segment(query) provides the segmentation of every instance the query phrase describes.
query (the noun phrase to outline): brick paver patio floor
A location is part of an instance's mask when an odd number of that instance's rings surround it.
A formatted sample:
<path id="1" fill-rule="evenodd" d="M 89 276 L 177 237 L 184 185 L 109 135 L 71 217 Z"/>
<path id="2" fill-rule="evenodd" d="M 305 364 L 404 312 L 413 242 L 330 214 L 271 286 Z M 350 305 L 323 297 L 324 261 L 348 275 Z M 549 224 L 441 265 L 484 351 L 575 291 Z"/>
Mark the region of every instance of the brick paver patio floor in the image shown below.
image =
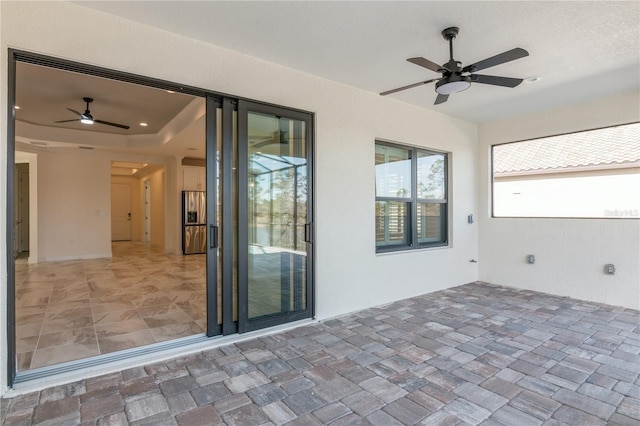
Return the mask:
<path id="1" fill-rule="evenodd" d="M 5 425 L 33 424 L 140 425 L 248 425 L 279 424 L 384 425 L 532 425 L 547 424 L 596 425 L 603 424 L 640 425 L 640 328 L 638 311 L 479 283 L 474 283 L 377 307 L 277 334 L 204 351 L 200 353 L 2 400 L 2 416 Z"/>

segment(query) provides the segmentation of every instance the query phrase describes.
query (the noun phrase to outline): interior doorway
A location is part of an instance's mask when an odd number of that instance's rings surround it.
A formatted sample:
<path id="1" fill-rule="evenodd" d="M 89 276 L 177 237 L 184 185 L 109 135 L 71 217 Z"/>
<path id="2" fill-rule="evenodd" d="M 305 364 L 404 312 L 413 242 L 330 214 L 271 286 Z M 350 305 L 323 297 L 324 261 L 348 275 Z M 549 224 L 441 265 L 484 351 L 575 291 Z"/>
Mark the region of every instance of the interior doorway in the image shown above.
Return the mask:
<path id="1" fill-rule="evenodd" d="M 111 241 L 130 241 L 132 232 L 131 228 L 132 212 L 131 206 L 132 202 L 131 197 L 131 185 L 123 183 L 111 183 Z"/>

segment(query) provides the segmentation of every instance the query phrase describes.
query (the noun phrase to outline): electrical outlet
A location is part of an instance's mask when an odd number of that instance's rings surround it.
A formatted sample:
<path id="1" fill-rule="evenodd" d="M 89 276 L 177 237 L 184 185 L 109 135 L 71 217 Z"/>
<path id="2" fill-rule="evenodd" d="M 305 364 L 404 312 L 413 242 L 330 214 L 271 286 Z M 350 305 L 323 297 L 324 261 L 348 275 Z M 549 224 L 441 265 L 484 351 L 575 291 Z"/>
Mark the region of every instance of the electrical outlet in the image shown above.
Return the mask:
<path id="1" fill-rule="evenodd" d="M 534 264 L 535 262 L 535 256 L 533 255 L 528 255 L 527 258 L 527 262 L 530 264 Z"/>
<path id="2" fill-rule="evenodd" d="M 606 264 L 604 268 L 606 274 L 613 275 L 615 274 L 615 266 L 612 264 Z"/>

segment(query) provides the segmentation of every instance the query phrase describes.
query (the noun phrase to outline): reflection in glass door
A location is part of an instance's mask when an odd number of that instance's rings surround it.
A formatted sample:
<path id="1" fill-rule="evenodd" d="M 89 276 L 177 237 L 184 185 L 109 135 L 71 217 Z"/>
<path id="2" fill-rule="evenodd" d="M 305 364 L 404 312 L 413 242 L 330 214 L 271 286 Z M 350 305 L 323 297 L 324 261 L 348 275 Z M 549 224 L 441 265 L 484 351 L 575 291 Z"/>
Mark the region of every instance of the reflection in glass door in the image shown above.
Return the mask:
<path id="1" fill-rule="evenodd" d="M 239 328 L 241 332 L 304 318 L 311 317 L 311 218 L 310 199 L 311 169 L 309 159 L 311 128 L 310 114 L 242 102 L 239 108 L 239 223 L 243 225 L 239 229 L 239 297 L 240 307 Z"/>

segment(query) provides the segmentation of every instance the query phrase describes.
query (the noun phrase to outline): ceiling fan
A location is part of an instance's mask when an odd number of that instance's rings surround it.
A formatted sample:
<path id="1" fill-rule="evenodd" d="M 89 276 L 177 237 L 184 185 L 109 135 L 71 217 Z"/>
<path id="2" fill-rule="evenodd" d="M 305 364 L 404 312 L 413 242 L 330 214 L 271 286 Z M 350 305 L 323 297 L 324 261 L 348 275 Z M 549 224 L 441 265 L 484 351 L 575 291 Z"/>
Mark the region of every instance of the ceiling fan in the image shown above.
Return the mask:
<path id="1" fill-rule="evenodd" d="M 86 103 L 86 108 L 85 112 L 81 114 L 81 113 L 75 110 L 70 108 L 65 108 L 68 110 L 81 117 L 77 119 L 55 121 L 55 123 L 62 123 L 67 122 L 80 121 L 81 123 L 90 125 L 96 123 L 102 124 L 119 128 L 127 130 L 131 127 L 126 125 L 96 119 L 94 119 L 90 112 L 89 108 L 89 104 L 93 102 L 93 99 L 89 97 L 84 97 L 83 99 Z"/>
<path id="2" fill-rule="evenodd" d="M 438 94 L 434 104 L 436 105 L 446 102 L 450 94 L 461 92 L 469 88 L 472 83 L 479 83 L 513 88 L 519 85 L 524 79 L 477 74 L 472 74 L 478 71 L 504 63 L 528 56 L 528 52 L 521 48 L 515 48 L 467 66 L 462 67 L 462 63 L 453 59 L 453 40 L 459 33 L 459 27 L 450 27 L 442 30 L 442 35 L 449 43 L 450 60 L 443 65 L 439 65 L 423 57 L 408 58 L 407 61 L 442 74 L 442 77 L 416 83 L 380 93 L 380 95 L 386 95 L 430 83 L 436 82 L 435 89 Z"/>

